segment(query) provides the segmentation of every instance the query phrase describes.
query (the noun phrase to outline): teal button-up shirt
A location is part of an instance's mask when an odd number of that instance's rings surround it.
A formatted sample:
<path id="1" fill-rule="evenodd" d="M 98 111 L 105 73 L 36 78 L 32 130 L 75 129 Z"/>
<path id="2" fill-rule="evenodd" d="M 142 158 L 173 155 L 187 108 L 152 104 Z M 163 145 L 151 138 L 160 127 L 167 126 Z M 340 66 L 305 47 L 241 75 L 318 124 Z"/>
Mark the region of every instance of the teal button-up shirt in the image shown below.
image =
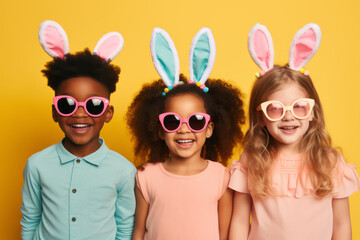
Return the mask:
<path id="1" fill-rule="evenodd" d="M 29 158 L 24 170 L 24 184 L 22 190 L 22 203 L 21 207 L 22 217 L 21 222 L 22 228 L 21 235 L 23 240 L 100 240 L 131 239 L 134 221 L 135 203 L 134 191 L 136 170 L 132 163 L 119 154 L 109 149 L 100 138 L 101 147 L 95 152 L 85 157 L 80 158 L 73 155 L 63 147 L 62 142 L 51 146 L 35 154 Z"/>

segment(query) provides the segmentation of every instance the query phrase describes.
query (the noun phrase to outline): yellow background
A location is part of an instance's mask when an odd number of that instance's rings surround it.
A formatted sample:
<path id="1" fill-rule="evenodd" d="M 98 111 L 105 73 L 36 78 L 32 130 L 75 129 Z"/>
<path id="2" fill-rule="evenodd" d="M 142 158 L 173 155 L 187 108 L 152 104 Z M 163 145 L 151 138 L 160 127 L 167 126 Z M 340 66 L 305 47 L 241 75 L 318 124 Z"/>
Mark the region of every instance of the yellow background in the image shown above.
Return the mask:
<path id="1" fill-rule="evenodd" d="M 20 214 L 22 178 L 22 171 L 28 157 L 46 147 L 59 141 L 63 135 L 61 131 L 51 118 L 51 103 L 54 93 L 47 85 L 46 80 L 40 72 L 46 62 L 52 60 L 40 47 L 37 34 L 40 23 L 47 19 L 56 20 L 68 34 L 71 53 L 88 47 L 92 50 L 102 35 L 110 31 L 119 31 L 125 39 L 124 49 L 113 62 L 120 66 L 122 70 L 116 92 L 112 95 L 111 102 L 115 107 L 115 115 L 112 121 L 103 128 L 102 135 L 110 148 L 121 153 L 129 159 L 133 160 L 133 152 L 129 134 L 125 124 L 124 117 L 127 107 L 143 83 L 149 82 L 158 77 L 151 60 L 149 45 L 150 35 L 154 27 L 160 27 L 168 31 L 174 41 L 179 53 L 181 71 L 188 76 L 188 54 L 192 37 L 201 27 L 206 26 L 212 29 L 216 43 L 217 55 L 214 67 L 210 77 L 228 79 L 241 88 L 246 95 L 247 103 L 255 72 L 259 71 L 258 67 L 253 63 L 247 51 L 247 34 L 251 27 L 258 22 L 267 26 L 273 37 L 275 52 L 275 63 L 283 64 L 287 62 L 290 42 L 296 31 L 309 22 L 314 22 L 320 25 L 323 35 L 319 51 L 307 66 L 319 93 L 324 107 L 327 128 L 331 135 L 335 146 L 341 146 L 348 162 L 353 162 L 360 167 L 359 149 L 360 127 L 360 71 L 360 8 L 358 0 L 304 0 L 300 1 L 278 0 L 231 0 L 183 0 L 179 1 L 159 0 L 64 0 L 60 1 L 52 0 L 15 0 L 0 2 L 1 45 L 0 72 L 1 145 L 0 150 L 1 161 L 0 166 L 0 239 L 20 239 Z M 350 197 L 353 239 L 360 240 L 360 193 L 357 192 Z"/>

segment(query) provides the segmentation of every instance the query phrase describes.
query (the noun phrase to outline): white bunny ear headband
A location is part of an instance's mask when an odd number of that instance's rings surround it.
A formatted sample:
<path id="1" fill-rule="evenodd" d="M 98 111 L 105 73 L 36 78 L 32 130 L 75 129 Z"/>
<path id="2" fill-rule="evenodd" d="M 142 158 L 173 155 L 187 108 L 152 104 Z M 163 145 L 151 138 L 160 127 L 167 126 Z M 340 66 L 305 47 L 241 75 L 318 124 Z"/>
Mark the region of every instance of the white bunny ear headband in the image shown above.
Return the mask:
<path id="1" fill-rule="evenodd" d="M 42 22 L 39 29 L 39 39 L 40 43 L 43 48 L 51 57 L 56 58 L 54 57 L 64 58 L 69 52 L 69 46 L 68 39 L 66 33 L 62 27 L 54 21 L 48 20 Z M 117 32 L 109 32 L 102 37 L 98 42 L 94 49 L 93 54 L 97 55 L 108 61 L 110 61 L 117 56 L 122 49 L 124 44 L 124 40 L 121 34 Z"/>
<path id="2" fill-rule="evenodd" d="M 320 28 L 317 24 L 311 23 L 306 25 L 297 32 L 294 37 L 292 41 L 290 46 L 289 61 L 289 67 L 294 70 L 298 71 L 308 76 L 308 71 L 305 71 L 304 67 L 310 60 L 314 55 L 318 49 L 320 44 L 321 38 L 321 32 Z M 248 40 L 248 49 L 253 60 L 259 66 L 262 71 L 256 74 L 257 79 L 265 74 L 264 73 L 273 68 L 274 64 L 274 51 L 272 39 L 270 34 L 266 27 L 257 23 L 255 26 L 253 26 L 249 33 Z"/>
<path id="3" fill-rule="evenodd" d="M 164 97 L 168 91 L 169 91 L 183 82 L 179 82 L 179 58 L 174 44 L 168 33 L 162 29 L 156 27 L 152 32 L 150 48 L 151 46 L 151 53 L 153 62 L 157 71 L 167 87 L 162 94 Z M 194 37 L 191 44 L 189 60 L 190 76 L 189 84 L 195 84 L 201 88 L 204 92 L 208 92 L 210 90 L 204 85 L 208 78 L 213 67 L 215 59 L 216 51 L 214 38 L 210 29 L 208 28 L 202 28 Z"/>

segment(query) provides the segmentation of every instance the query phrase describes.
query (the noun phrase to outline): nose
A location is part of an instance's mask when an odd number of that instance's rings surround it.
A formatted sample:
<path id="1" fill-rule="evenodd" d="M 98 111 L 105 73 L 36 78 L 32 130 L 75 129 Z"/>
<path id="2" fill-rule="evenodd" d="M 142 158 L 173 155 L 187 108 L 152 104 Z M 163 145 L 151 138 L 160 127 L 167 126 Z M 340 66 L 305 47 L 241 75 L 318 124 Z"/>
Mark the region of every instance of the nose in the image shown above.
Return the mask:
<path id="1" fill-rule="evenodd" d="M 191 132 L 191 131 L 188 126 L 187 123 L 183 122 L 181 125 L 181 126 L 178 131 L 180 133 L 186 133 Z"/>
<path id="2" fill-rule="evenodd" d="M 295 118 L 292 113 L 291 110 L 286 110 L 285 113 L 284 117 L 281 119 L 284 121 L 289 121 L 294 119 Z"/>
<path id="3" fill-rule="evenodd" d="M 84 107 L 83 106 L 79 106 L 75 112 L 75 113 L 71 116 L 80 118 L 83 117 L 87 117 L 88 115 L 85 111 Z"/>

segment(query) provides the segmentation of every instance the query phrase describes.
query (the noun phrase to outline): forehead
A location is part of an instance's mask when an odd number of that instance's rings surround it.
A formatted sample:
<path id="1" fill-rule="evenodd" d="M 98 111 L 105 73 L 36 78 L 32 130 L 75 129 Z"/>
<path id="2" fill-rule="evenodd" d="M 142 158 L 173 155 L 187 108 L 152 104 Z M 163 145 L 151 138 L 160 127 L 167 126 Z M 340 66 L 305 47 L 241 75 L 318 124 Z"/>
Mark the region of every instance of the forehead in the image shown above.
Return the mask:
<path id="1" fill-rule="evenodd" d="M 56 95 L 68 95 L 72 96 L 76 99 L 79 100 L 93 96 L 99 96 L 103 97 L 108 98 L 110 94 L 108 89 L 102 84 L 94 79 L 90 77 L 74 77 L 66 80 L 60 83 L 60 84 L 56 90 Z"/>
<path id="2" fill-rule="evenodd" d="M 185 117 L 191 114 L 197 112 L 201 112 L 206 113 L 206 111 L 203 99 L 199 96 L 195 94 L 187 93 L 183 93 L 185 94 L 179 94 L 169 97 L 165 102 L 165 112 L 174 112 L 178 114 L 183 117 Z M 186 116 L 182 116 L 182 115 L 186 115 Z"/>
<path id="3" fill-rule="evenodd" d="M 297 83 L 293 81 L 289 81 L 278 89 L 273 92 L 267 97 L 266 101 L 269 101 L 274 100 L 279 101 L 285 104 L 291 104 L 296 100 L 302 98 L 308 98 L 309 96 L 305 89 L 302 87 Z"/>

